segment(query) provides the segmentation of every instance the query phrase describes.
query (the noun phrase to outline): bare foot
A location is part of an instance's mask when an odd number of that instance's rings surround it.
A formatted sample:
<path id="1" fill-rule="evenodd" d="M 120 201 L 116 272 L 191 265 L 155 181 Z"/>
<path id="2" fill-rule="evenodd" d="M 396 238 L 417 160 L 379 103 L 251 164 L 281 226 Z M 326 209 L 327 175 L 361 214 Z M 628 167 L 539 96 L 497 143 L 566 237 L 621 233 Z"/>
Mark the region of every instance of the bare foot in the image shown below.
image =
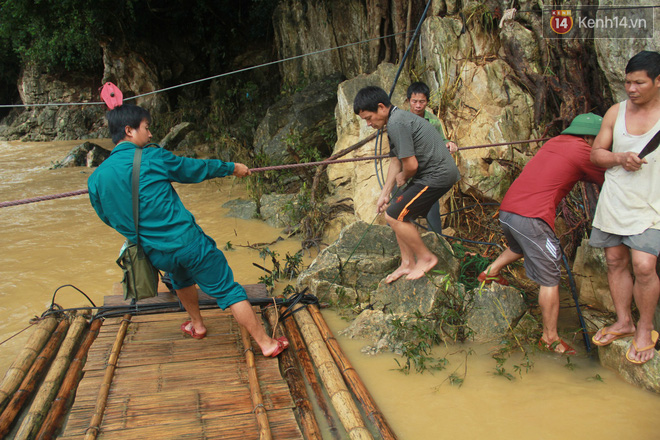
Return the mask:
<path id="1" fill-rule="evenodd" d="M 431 254 L 432 255 L 428 258 L 418 260 L 415 266 L 412 271 L 410 271 L 406 277 L 407 280 L 415 280 L 421 278 L 437 264 L 438 260 L 435 255 Z"/>
<path id="2" fill-rule="evenodd" d="M 603 346 L 608 345 L 615 340 L 624 337 L 631 336 L 636 330 L 633 324 L 628 325 L 616 323 L 611 326 L 602 328 L 598 330 L 596 334 L 592 337 L 592 341 L 597 345 Z"/>
<path id="3" fill-rule="evenodd" d="M 386 277 L 385 281 L 388 285 L 389 284 L 398 279 L 402 276 L 410 273 L 412 269 L 411 267 L 401 265 L 393 272 Z"/>

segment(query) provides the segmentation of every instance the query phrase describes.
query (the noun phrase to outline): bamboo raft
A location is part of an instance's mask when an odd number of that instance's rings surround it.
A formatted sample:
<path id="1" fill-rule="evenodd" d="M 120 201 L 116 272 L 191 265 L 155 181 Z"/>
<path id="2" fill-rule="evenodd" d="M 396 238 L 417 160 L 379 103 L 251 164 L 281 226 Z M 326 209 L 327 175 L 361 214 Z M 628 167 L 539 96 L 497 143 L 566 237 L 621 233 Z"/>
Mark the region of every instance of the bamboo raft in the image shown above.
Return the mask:
<path id="1" fill-rule="evenodd" d="M 203 313 L 208 335 L 200 340 L 189 338 L 180 331 L 180 325 L 188 317 L 163 285 L 159 297 L 139 302 L 143 304 L 169 303 L 157 313 L 97 319 L 88 327 L 86 317 L 48 318 L 41 322 L 0 385 L 0 438 L 31 439 L 120 439 L 146 438 L 169 439 L 397 439 L 339 347 L 316 306 L 304 308 L 278 325 L 279 312 L 272 306 L 264 308 L 263 313 L 276 336 L 287 335 L 292 345 L 276 359 L 263 357 L 245 329 L 237 324 L 230 312 L 208 305 Z M 245 286 L 249 297 L 267 297 L 264 285 Z M 126 306 L 120 294 L 105 297 L 105 306 Z M 199 291 L 200 301 L 211 298 Z"/>

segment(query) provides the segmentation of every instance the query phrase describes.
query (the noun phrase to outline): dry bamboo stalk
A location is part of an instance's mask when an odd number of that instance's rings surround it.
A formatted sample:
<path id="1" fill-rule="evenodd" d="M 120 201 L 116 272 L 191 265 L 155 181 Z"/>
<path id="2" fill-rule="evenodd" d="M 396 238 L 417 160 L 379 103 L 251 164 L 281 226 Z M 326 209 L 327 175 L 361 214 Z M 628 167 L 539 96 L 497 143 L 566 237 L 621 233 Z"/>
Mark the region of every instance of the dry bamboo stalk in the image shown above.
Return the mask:
<path id="1" fill-rule="evenodd" d="M 293 309 L 297 311 L 293 315 L 305 340 L 306 344 L 339 418 L 351 439 L 374 439 L 366 427 L 358 409 L 326 345 L 313 319 L 307 310 L 297 310 L 304 307 L 299 304 Z"/>
<path id="2" fill-rule="evenodd" d="M 87 319 L 83 316 L 77 316 L 69 328 L 65 339 L 59 349 L 57 355 L 48 372 L 44 381 L 38 391 L 27 415 L 22 422 L 20 427 L 15 437 L 15 440 L 25 440 L 32 439 L 40 427 L 42 422 L 45 417 L 67 371 L 75 350 L 87 325 Z"/>
<path id="3" fill-rule="evenodd" d="M 292 337 L 287 331 L 287 337 L 290 343 L 290 347 L 279 356 L 280 366 L 284 377 L 288 385 L 293 399 L 303 435 L 306 440 L 323 440 L 314 412 L 313 407 L 309 399 L 303 378 L 294 355 L 294 350 L 301 350 Z M 272 327 L 276 327 L 276 337 L 283 336 L 282 326 L 276 326 L 277 322 L 277 313 L 273 307 L 266 307 L 265 313 Z M 336 427 L 333 432 L 336 439 Z M 327 407 L 324 399 L 323 404 Z"/>
<path id="4" fill-rule="evenodd" d="M 334 439 L 340 439 L 341 435 L 339 433 L 333 416 L 330 409 L 330 404 L 327 400 L 318 381 L 313 363 L 305 346 L 304 341 L 297 326 L 294 321 L 295 320 L 287 319 L 284 322 L 284 326 L 291 338 L 290 341 L 296 351 L 297 358 L 300 362 L 303 374 L 315 395 L 316 401 L 328 424 L 329 429 Z"/>
<path id="5" fill-rule="evenodd" d="M 309 305 L 308 309 L 328 347 L 345 380 L 361 404 L 367 416 L 379 431 L 384 440 L 395 440 L 397 437 L 378 408 L 375 402 L 364 384 L 350 362 L 341 349 L 333 334 L 316 305 Z"/>
<path id="6" fill-rule="evenodd" d="M 25 377 L 18 390 L 14 393 L 12 398 L 5 410 L 0 417 L 0 438 L 3 438 L 8 431 L 27 400 L 31 396 L 39 382 L 45 373 L 50 362 L 57 352 L 57 350 L 65 336 L 69 324 L 67 320 L 62 320 L 56 329 L 52 334 L 47 344 L 42 350 Z"/>
<path id="7" fill-rule="evenodd" d="M 40 351 L 48 341 L 57 324 L 57 320 L 51 316 L 44 319 L 38 324 L 21 351 L 6 373 L 0 386 L 0 413 L 4 410 L 14 393 L 20 385 Z"/>
<path id="8" fill-rule="evenodd" d="M 101 387 L 98 395 L 94 414 L 86 433 L 84 440 L 93 440 L 97 437 L 103 417 L 104 412 L 109 392 L 117 362 L 130 320 L 131 320 L 131 314 L 125 314 L 123 318 L 119 329 L 109 358 Z"/>
<path id="9" fill-rule="evenodd" d="M 88 351 L 99 332 L 102 322 L 101 318 L 93 321 L 85 339 L 78 350 L 70 366 L 66 376 L 61 386 L 57 396 L 36 438 L 39 440 L 49 440 L 53 438 L 61 426 L 62 419 L 66 412 L 67 408 L 72 400 L 81 377 L 81 373 Z"/>
<path id="10" fill-rule="evenodd" d="M 259 436 L 260 440 L 271 440 L 272 436 L 267 413 L 264 405 L 256 369 L 254 354 L 252 348 L 250 335 L 247 329 L 243 326 L 239 325 L 241 333 L 241 337 L 245 352 L 245 356 L 248 369 L 248 376 L 250 387 L 252 401 L 254 406 L 254 410 L 259 428 Z"/>

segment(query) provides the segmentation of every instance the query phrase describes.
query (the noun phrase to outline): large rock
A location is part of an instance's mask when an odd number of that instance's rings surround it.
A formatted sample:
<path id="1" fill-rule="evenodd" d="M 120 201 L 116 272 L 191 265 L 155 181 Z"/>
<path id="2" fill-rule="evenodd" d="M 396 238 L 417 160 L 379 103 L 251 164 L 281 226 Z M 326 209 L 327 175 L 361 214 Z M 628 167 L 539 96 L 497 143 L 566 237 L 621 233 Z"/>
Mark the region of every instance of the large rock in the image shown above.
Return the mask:
<path id="1" fill-rule="evenodd" d="M 577 248 L 576 255 L 573 266 L 573 273 L 578 291 L 580 303 L 587 304 L 600 310 L 604 311 L 615 312 L 607 278 L 607 266 L 603 249 L 591 247 L 588 239 L 584 239 L 581 245 Z"/>
<path id="2" fill-rule="evenodd" d="M 378 290 L 382 280 L 400 264 L 400 253 L 394 232 L 388 226 L 370 225 L 364 222 L 356 222 L 343 229 L 338 239 L 320 253 L 308 268 L 298 278 L 298 289 L 309 287 L 311 292 L 322 300 L 347 305 L 368 302 L 374 293 Z M 437 269 L 449 274 L 453 278 L 457 278 L 458 260 L 453 256 L 450 245 L 442 238 L 433 233 L 424 233 L 422 238 L 426 245 L 439 259 Z M 423 281 L 413 282 L 401 280 L 393 285 L 400 285 L 403 291 L 411 286 L 421 285 Z M 377 297 L 382 298 L 384 294 Z"/>
<path id="3" fill-rule="evenodd" d="M 609 345 L 604 347 L 597 347 L 600 364 L 615 371 L 626 381 L 636 386 L 652 391 L 656 393 L 660 393 L 660 353 L 656 352 L 654 358 L 645 364 L 641 365 L 637 365 L 630 362 L 624 357 L 630 345 L 630 339 L 626 338 L 615 341 Z"/>
<path id="4" fill-rule="evenodd" d="M 5 126 L 1 134 L 3 139 L 10 140 L 37 141 L 68 140 L 107 137 L 104 120 L 105 109 L 99 105 L 61 105 L 53 106 L 30 107 L 21 112 L 17 112 L 10 125 Z M 93 79 L 74 75 L 60 76 L 47 72 L 39 66 L 29 62 L 24 68 L 18 81 L 19 93 L 23 104 L 51 104 L 93 102 L 98 100 L 95 88 L 91 86 Z"/>
<path id="5" fill-rule="evenodd" d="M 442 283 L 444 279 L 444 275 L 435 275 L 437 276 L 424 277 L 412 281 L 400 279 L 388 284 L 383 281 L 380 282 L 376 290 L 371 296 L 371 303 L 374 309 L 389 312 L 396 314 L 410 314 L 416 312 L 427 315 L 437 308 L 442 290 Z"/>
<path id="6" fill-rule="evenodd" d="M 483 29 L 469 26 L 464 33 L 463 22 L 456 17 L 435 17 L 425 20 L 420 38 L 422 48 L 420 62 L 426 67 L 423 78 L 434 92 L 432 103 L 444 102 L 447 111 L 444 120 L 448 138 L 456 140 L 460 147 L 527 139 L 536 134 L 534 130 L 533 113 L 534 102 L 529 93 L 520 86 L 511 67 L 501 59 L 499 38 Z M 501 167 L 499 163 L 520 162 L 510 147 L 494 147 L 462 151 L 458 156 L 458 162 L 462 177 L 460 184 L 465 192 L 478 192 L 480 196 L 501 200 L 511 182 L 511 168 Z M 518 23 L 511 23 L 501 31 L 500 37 L 509 44 L 515 44 L 526 58 L 528 65 L 535 69 L 539 62 L 539 50 L 530 31 Z"/>
<path id="7" fill-rule="evenodd" d="M 335 122 L 332 116 L 336 103 L 336 86 L 339 81 L 338 77 L 329 77 L 322 81 L 315 82 L 301 91 L 289 96 L 285 97 L 269 108 L 264 118 L 257 128 L 254 140 L 254 148 L 255 152 L 269 157 L 272 163 L 283 163 L 291 155 L 287 148 L 294 148 L 294 155 L 299 153 L 297 149 L 304 148 L 309 151 L 318 150 L 323 155 L 327 155 L 329 148 L 327 144 L 327 135 L 335 132 Z"/>
<path id="8" fill-rule="evenodd" d="M 221 206 L 230 210 L 225 216 L 228 217 L 233 217 L 247 220 L 257 218 L 258 215 L 256 202 L 252 200 L 239 199 L 235 199 L 227 202 Z"/>
<path id="9" fill-rule="evenodd" d="M 603 38 L 597 32 L 609 32 L 605 30 L 596 31 L 594 44 L 598 57 L 598 62 L 607 80 L 606 84 L 615 102 L 619 102 L 627 99 L 624 86 L 625 80 L 625 68 L 630 58 L 642 50 L 658 51 L 657 43 L 660 39 L 660 14 L 653 12 L 653 8 L 636 9 L 641 12 L 646 12 L 643 16 L 644 18 L 655 17 L 655 24 L 647 23 L 655 29 L 652 38 Z M 627 12 L 634 11 L 636 6 L 657 6 L 657 0 L 633 0 L 625 3 L 627 7 L 632 8 Z M 619 1 L 611 0 L 599 0 L 600 7 L 610 7 L 620 5 Z"/>
<path id="10" fill-rule="evenodd" d="M 192 132 L 194 128 L 193 124 L 189 122 L 183 122 L 171 128 L 167 135 L 160 141 L 160 146 L 170 151 L 178 149 L 188 134 Z"/>
<path id="11" fill-rule="evenodd" d="M 260 207 L 259 212 L 261 219 L 271 226 L 278 228 L 292 226 L 297 222 L 294 215 L 297 210 L 297 200 L 295 194 L 268 194 L 262 196 L 260 200 Z"/>
<path id="12" fill-rule="evenodd" d="M 521 293 L 512 287 L 503 286 L 493 283 L 487 287 L 474 289 L 470 294 L 472 303 L 467 318 L 467 326 L 473 331 L 474 339 L 480 342 L 500 339 L 515 327 L 528 308 Z"/>
<path id="13" fill-rule="evenodd" d="M 52 169 L 83 166 L 90 167 L 97 167 L 109 156 L 111 152 L 91 142 L 86 142 L 73 148 L 63 160 L 53 164 Z"/>

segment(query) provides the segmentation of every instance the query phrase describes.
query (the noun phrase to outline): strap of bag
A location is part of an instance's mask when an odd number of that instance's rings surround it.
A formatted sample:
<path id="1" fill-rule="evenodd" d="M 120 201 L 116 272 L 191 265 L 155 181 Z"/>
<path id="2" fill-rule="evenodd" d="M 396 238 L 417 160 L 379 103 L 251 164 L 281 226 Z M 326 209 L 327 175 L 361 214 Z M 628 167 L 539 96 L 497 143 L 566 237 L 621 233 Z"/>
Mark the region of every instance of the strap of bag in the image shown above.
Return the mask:
<path id="1" fill-rule="evenodd" d="M 136 244 L 138 248 L 138 253 L 144 253 L 139 242 L 139 184 L 140 170 L 142 153 L 143 149 L 136 146 L 134 157 L 132 175 L 132 206 L 136 235 Z"/>

